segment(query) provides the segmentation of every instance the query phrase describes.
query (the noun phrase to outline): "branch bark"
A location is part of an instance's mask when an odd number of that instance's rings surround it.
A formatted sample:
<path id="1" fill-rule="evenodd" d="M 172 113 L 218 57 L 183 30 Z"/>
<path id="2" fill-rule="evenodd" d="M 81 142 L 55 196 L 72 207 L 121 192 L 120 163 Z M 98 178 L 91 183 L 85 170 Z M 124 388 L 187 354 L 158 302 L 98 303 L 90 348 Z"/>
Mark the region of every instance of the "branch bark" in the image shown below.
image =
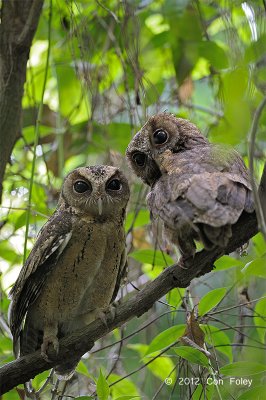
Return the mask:
<path id="1" fill-rule="evenodd" d="M 10 156 L 16 141 L 20 135 L 21 114 L 22 106 L 23 89 L 26 78 L 26 68 L 30 49 L 33 37 L 36 31 L 44 0 L 3 0 L 1 5 L 0 14 L 1 23 L 0 24 L 0 113 L 1 117 L 0 122 L 0 202 L 2 194 L 2 186 L 6 165 L 9 162 Z"/>
<path id="2" fill-rule="evenodd" d="M 263 171 L 259 187 L 258 192 L 260 200 L 262 210 L 264 218 L 264 221 L 266 221 L 266 162 L 265 162 Z"/>
<path id="3" fill-rule="evenodd" d="M 57 356 L 53 350 L 49 351 L 48 355 L 51 362 L 46 362 L 42 357 L 39 350 L 34 353 L 20 358 L 7 364 L 0 369 L 0 395 L 8 391 L 19 384 L 24 383 L 43 371 L 51 368 L 66 359 L 81 356 L 92 348 L 95 341 L 107 334 L 109 332 L 136 316 L 139 317 L 150 309 L 154 303 L 171 290 L 176 287 L 187 287 L 193 278 L 201 276 L 211 271 L 214 267 L 214 262 L 224 254 L 228 254 L 240 247 L 258 232 L 256 216 L 254 212 L 253 214 L 243 214 L 239 220 L 233 227 L 233 237 L 225 250 L 215 249 L 211 251 L 202 250 L 196 254 L 193 263 L 189 269 L 185 269 L 176 264 L 167 268 L 153 281 L 145 285 L 145 287 L 129 299 L 116 307 L 116 314 L 114 319 L 111 312 L 106 313 L 107 323 L 107 327 L 99 318 L 85 328 L 74 333 L 60 340 L 59 353 Z"/>

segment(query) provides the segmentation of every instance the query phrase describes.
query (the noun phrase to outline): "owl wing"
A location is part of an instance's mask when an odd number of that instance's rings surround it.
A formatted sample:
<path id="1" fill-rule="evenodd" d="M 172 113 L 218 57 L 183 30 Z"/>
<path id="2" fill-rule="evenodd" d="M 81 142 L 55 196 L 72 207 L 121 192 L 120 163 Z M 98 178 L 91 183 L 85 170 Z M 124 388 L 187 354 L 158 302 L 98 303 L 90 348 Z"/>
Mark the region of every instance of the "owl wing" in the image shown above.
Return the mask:
<path id="1" fill-rule="evenodd" d="M 40 231 L 32 250 L 24 265 L 14 286 L 10 291 L 9 296 L 12 300 L 10 305 L 9 318 L 10 328 L 13 335 L 14 345 L 17 341 L 21 328 L 22 323 L 25 316 L 30 305 L 36 300 L 40 293 L 47 276 L 57 262 L 58 258 L 68 243 L 71 237 L 71 214 L 56 211 L 47 222 Z"/>
<path id="2" fill-rule="evenodd" d="M 115 301 L 117 295 L 121 284 L 122 279 L 126 276 L 127 270 L 127 255 L 126 248 L 124 248 L 124 249 L 121 256 L 120 264 L 117 278 L 115 286 L 113 295 L 111 300 L 111 304 L 114 300 Z"/>
<path id="3" fill-rule="evenodd" d="M 237 176 L 229 173 L 206 173 L 195 175 L 191 178 L 191 182 L 185 196 L 187 200 L 195 209 L 195 213 L 193 222 L 198 223 L 202 223 L 216 227 L 224 226 L 228 224 L 230 225 L 235 224 L 243 211 L 251 212 L 254 210 L 254 206 L 251 191 L 248 185 L 248 183 L 244 184 L 243 180 L 237 179 Z"/>
<path id="4" fill-rule="evenodd" d="M 254 209 L 253 197 L 248 182 L 245 184 L 244 180 L 234 174 L 222 172 L 213 172 L 215 173 L 204 172 L 204 173 L 189 175 L 184 174 L 184 178 L 174 174 L 162 176 L 146 199 L 152 216 L 159 216 L 167 226 L 175 232 L 180 239 L 200 236 L 206 246 L 211 248 L 213 243 L 223 246 L 231 235 L 231 230 L 230 225 L 235 224 L 243 211 L 252 212 Z"/>

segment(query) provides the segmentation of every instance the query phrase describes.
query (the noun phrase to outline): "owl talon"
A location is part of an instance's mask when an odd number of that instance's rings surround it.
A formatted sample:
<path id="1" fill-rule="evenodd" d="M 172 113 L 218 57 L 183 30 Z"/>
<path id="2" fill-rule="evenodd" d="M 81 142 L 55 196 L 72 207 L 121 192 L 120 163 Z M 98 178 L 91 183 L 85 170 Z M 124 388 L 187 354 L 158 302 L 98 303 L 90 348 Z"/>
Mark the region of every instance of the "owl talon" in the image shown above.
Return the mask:
<path id="1" fill-rule="evenodd" d="M 98 315 L 100 319 L 104 324 L 106 327 L 107 329 L 108 327 L 106 315 L 106 312 L 102 311 L 99 311 L 99 315 Z"/>
<path id="2" fill-rule="evenodd" d="M 183 269 L 187 270 L 188 269 L 193 265 L 193 261 L 194 257 L 192 256 L 186 257 L 182 256 L 179 260 L 178 262 L 178 266 Z"/>
<path id="3" fill-rule="evenodd" d="M 111 303 L 108 309 L 109 313 L 110 312 L 111 316 L 112 320 L 111 318 L 112 322 L 115 318 L 116 314 L 116 303 Z"/>
<path id="4" fill-rule="evenodd" d="M 113 321 L 115 317 L 116 313 L 116 308 L 114 304 L 110 304 L 108 308 L 107 309 L 103 311 L 101 310 L 98 315 L 101 320 L 108 329 L 108 325 L 106 315 L 109 311 L 111 315 L 111 321 Z"/>
<path id="5" fill-rule="evenodd" d="M 41 354 L 44 359 L 48 362 L 50 362 L 50 360 L 47 353 L 49 346 L 52 345 L 57 355 L 59 351 L 59 345 L 58 338 L 55 336 L 48 336 L 43 338 L 43 342 L 41 346 Z"/>

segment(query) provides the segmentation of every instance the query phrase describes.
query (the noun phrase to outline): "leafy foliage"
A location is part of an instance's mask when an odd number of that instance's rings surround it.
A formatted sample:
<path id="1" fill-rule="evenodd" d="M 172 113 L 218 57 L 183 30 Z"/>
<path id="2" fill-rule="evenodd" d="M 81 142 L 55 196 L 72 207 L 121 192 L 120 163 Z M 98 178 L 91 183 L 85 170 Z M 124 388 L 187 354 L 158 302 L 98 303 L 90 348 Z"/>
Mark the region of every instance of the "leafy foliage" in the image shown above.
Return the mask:
<path id="1" fill-rule="evenodd" d="M 27 213 L 29 213 L 29 230 L 25 256 L 29 252 L 37 233 L 55 207 L 63 176 L 75 167 L 100 163 L 114 164 L 125 170 L 133 190 L 126 222 L 128 247 L 130 251 L 128 282 L 120 295 L 128 296 L 144 283 L 158 276 L 163 269 L 177 260 L 175 250 L 162 240 L 159 227 L 151 229 L 144 199 L 147 191 L 126 167 L 123 154 L 131 137 L 152 113 L 167 110 L 196 123 L 211 141 L 233 145 L 247 161 L 247 141 L 253 115 L 265 93 L 266 62 L 265 13 L 263 2 L 191 1 L 107 1 L 69 0 L 52 2 L 52 17 L 49 11 L 50 1 L 46 0 L 29 58 L 23 105 L 22 135 L 16 142 L 3 184 L 4 191 L 1 215 L 0 271 L 1 275 L 0 364 L 13 360 L 12 343 L 7 325 L 8 293 L 23 263 Z M 128 322 L 127 326 L 115 331 L 97 343 L 89 357 L 85 356 L 77 370 L 77 376 L 65 389 L 65 394 L 82 399 L 95 398 L 95 389 L 99 399 L 167 398 L 198 399 L 236 398 L 241 399 L 262 398 L 264 390 L 265 309 L 264 285 L 266 244 L 259 233 L 241 257 L 237 254 L 222 257 L 215 263 L 216 269 L 206 277 L 195 279 L 187 290 L 174 289 L 142 318 Z M 205 334 L 205 350 L 211 354 L 210 358 L 193 346 L 176 344 L 186 329 L 186 315 L 198 308 L 199 314 L 197 320 Z M 255 156 L 255 171 L 258 178 L 261 174 L 266 150 L 266 112 L 260 117 Z M 39 133 L 34 174 L 32 167 L 37 118 L 46 71 L 47 77 Z M 231 384 L 227 377 L 252 375 L 252 386 Z M 41 393 L 41 398 L 49 399 L 55 382 L 54 377 Z M 39 389 L 48 377 L 48 372 L 36 377 L 32 384 Z M 15 389 L 3 396 L 3 400 L 19 399 L 19 393 Z M 31 177 L 33 180 L 30 209 L 28 203 Z M 50 43 L 48 39 L 49 19 L 51 22 Z M 48 49 L 50 49 L 49 66 L 46 70 Z M 181 377 L 189 379 L 185 384 L 180 384 Z M 221 379 L 220 384 L 213 384 L 214 379 Z M 59 386 L 58 395 L 63 392 Z"/>

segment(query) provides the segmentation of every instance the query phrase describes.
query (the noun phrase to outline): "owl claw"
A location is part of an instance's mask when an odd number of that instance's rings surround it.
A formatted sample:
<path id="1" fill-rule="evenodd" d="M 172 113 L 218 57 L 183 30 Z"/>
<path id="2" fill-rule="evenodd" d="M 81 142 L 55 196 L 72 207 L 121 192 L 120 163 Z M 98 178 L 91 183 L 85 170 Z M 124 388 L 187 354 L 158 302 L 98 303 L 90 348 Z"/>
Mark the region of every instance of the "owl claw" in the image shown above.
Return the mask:
<path id="1" fill-rule="evenodd" d="M 99 311 L 99 314 L 98 315 L 101 321 L 103 322 L 106 327 L 107 329 L 108 327 L 107 321 L 106 314 L 104 311 Z"/>
<path id="2" fill-rule="evenodd" d="M 178 262 L 178 266 L 183 269 L 187 270 L 188 269 L 193 265 L 193 261 L 194 257 L 192 256 L 187 257 L 181 256 L 181 257 Z"/>
<path id="3" fill-rule="evenodd" d="M 44 359 L 48 362 L 50 362 L 51 361 L 48 356 L 47 352 L 50 345 L 52 345 L 57 355 L 59 351 L 59 345 L 58 338 L 55 336 L 48 336 L 43 338 L 43 342 L 41 346 L 41 354 Z"/>
<path id="4" fill-rule="evenodd" d="M 99 313 L 98 315 L 101 320 L 108 329 L 107 317 L 106 319 L 106 313 L 110 312 L 111 316 L 111 321 L 113 321 L 115 317 L 116 313 L 116 308 L 114 304 L 110 304 L 108 308 L 107 309 L 103 311 L 99 311 Z"/>

